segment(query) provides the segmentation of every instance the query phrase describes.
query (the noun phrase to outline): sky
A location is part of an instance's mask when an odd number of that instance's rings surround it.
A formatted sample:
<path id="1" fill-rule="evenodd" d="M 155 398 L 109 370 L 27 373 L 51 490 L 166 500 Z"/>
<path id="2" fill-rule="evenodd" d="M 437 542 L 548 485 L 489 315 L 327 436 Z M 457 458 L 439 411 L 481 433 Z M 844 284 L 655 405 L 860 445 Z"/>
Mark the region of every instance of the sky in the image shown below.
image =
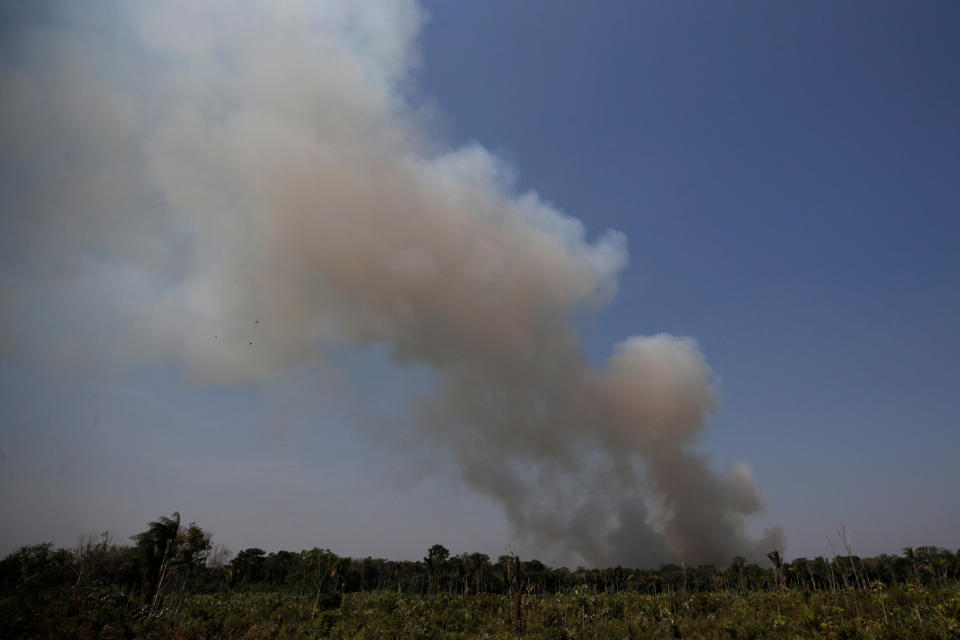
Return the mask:
<path id="1" fill-rule="evenodd" d="M 9 517 L 0 537 L 0 554 L 41 540 L 71 546 L 81 534 L 110 530 L 119 542 L 175 509 L 233 550 L 326 547 L 342 555 L 418 559 L 436 542 L 456 553 L 513 551 L 561 564 L 667 560 L 671 552 L 630 555 L 621 543 L 634 499 L 653 511 L 694 505 L 697 516 L 679 523 L 653 513 L 630 540 L 697 559 L 696 531 L 712 541 L 703 552 L 737 550 L 777 529 L 786 557 L 832 555 L 842 526 L 859 555 L 897 552 L 904 546 L 960 547 L 958 425 L 953 400 L 960 383 L 960 186 L 960 49 L 956 3 L 491 2 L 372 2 L 367 10 L 291 2 L 275 12 L 255 3 L 228 20 L 225 6 L 178 3 L 131 11 L 106 2 L 79 8 L 50 3 L 3 10 L 0 32 L 0 288 L 0 503 Z M 575 426 L 583 408 L 620 414 L 619 382 L 642 400 L 630 410 L 644 424 L 676 409 L 646 410 L 676 390 L 683 413 L 675 440 L 638 426 L 637 441 L 622 434 L 620 416 Z M 450 251 L 451 230 L 508 255 L 496 294 L 464 285 L 490 282 L 467 268 L 487 254 Z M 703 486 L 692 497 L 668 482 L 674 464 L 692 450 Z M 462 396 L 469 381 L 507 398 L 496 410 L 478 409 Z M 388 261 L 407 279 L 385 282 L 357 267 L 399 247 Z M 552 358 L 526 365 L 497 349 L 533 344 Z M 618 448 L 626 447 L 644 469 L 617 476 Z M 518 397 L 538 404 L 530 426 L 515 424 Z M 616 513 L 585 533 L 574 514 Z M 585 395 L 582 406 L 553 389 L 568 383 Z M 514 344 L 510 328 L 531 318 L 534 326 Z M 425 275 L 434 261 L 443 265 L 438 286 Z M 538 432 L 541 413 L 564 426 Z M 397 288 L 409 305 L 393 311 Z M 677 391 L 675 369 L 690 384 Z"/>

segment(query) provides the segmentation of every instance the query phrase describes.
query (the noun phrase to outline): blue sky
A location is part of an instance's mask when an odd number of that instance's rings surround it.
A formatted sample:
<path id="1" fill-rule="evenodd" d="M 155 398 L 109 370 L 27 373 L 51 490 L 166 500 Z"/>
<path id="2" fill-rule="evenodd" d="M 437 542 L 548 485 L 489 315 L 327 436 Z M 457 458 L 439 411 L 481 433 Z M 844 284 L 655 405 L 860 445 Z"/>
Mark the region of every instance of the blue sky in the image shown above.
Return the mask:
<path id="1" fill-rule="evenodd" d="M 785 524 L 789 555 L 828 553 L 825 535 L 845 523 L 865 553 L 928 543 L 954 547 L 960 507 L 952 490 L 960 480 L 953 454 L 960 440 L 954 398 L 960 383 L 960 342 L 956 335 L 960 288 L 960 48 L 952 32 L 960 13 L 952 3 L 595 3 L 588 12 L 575 3 L 436 3 L 427 4 L 433 19 L 424 34 L 423 89 L 447 112 L 449 128 L 457 139 L 476 139 L 514 159 L 521 183 L 580 218 L 595 233 L 612 226 L 628 235 L 631 260 L 615 304 L 583 325 L 592 353 L 604 358 L 612 336 L 661 330 L 696 337 L 722 383 L 720 407 L 705 436 L 718 459 L 746 459 L 754 467 L 773 519 Z"/>
<path id="2" fill-rule="evenodd" d="M 867 555 L 927 544 L 957 548 L 960 436 L 953 399 L 960 384 L 960 220 L 960 46 L 955 35 L 960 11 L 955 3 L 488 2 L 427 2 L 410 100 L 433 109 L 427 127 L 451 147 L 476 142 L 503 159 L 515 174 L 515 192 L 531 191 L 583 224 L 590 241 L 612 228 L 625 233 L 630 257 L 611 305 L 576 317 L 591 362 L 600 367 L 617 342 L 631 335 L 663 332 L 695 338 L 718 381 L 720 405 L 697 440 L 720 468 L 740 459 L 750 465 L 768 509 L 747 519 L 751 535 L 779 523 L 787 536 L 786 557 L 831 554 L 827 537 L 845 525 L 857 553 Z M 397 366 L 377 347 L 334 353 L 333 368 L 309 362 L 254 382 L 200 384 L 177 358 L 141 359 L 120 368 L 93 358 L 81 372 L 51 371 L 47 349 L 5 348 L 0 353 L 0 497 L 15 521 L 0 539 L 0 553 L 43 539 L 71 545 L 79 534 L 110 528 L 122 539 L 157 516 L 178 509 L 232 549 L 328 547 L 339 553 L 415 559 L 438 541 L 456 553 L 478 550 L 497 556 L 510 546 L 527 556 L 544 554 L 510 527 L 497 502 L 454 481 L 444 462 L 388 447 L 396 414 L 429 383 L 429 375 L 413 365 Z M 68 332 L 75 309 L 38 296 L 53 332 Z M 7 307 L 1 330 L 29 312 Z M 4 49 L 4 63 L 17 67 L 17 56 Z M 19 16 L 21 29 L 38 18 Z"/>

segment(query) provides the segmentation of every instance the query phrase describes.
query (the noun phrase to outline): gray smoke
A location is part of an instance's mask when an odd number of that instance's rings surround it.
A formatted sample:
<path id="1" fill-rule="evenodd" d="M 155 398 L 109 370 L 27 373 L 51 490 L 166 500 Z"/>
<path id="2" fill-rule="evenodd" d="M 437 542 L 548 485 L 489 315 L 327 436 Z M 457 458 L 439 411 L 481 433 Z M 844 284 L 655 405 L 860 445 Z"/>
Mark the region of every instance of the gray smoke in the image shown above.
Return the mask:
<path id="1" fill-rule="evenodd" d="M 723 562 L 738 554 L 755 556 L 757 542 L 745 535 L 743 519 L 763 506 L 748 468 L 740 463 L 721 473 L 692 445 L 716 403 L 711 371 L 693 339 L 661 335 L 628 337 L 600 369 L 588 364 L 572 318 L 610 302 L 627 259 L 625 237 L 613 230 L 590 242 L 581 224 L 531 193 L 516 193 L 504 163 L 477 144 L 451 149 L 430 134 L 434 118 L 412 81 L 424 13 L 411 1 L 305 3 L 301 2 L 206 3 L 167 0 L 159 4 L 99 3 L 44 5 L 41 16 L 20 16 L 6 33 L 0 81 L 0 161 L 3 166 L 0 281 L 7 301 L 1 323 L 3 353 L 45 362 L 58 369 L 95 362 L 98 367 L 157 361 L 183 363 L 198 382 L 254 382 L 345 347 L 385 346 L 395 363 L 425 365 L 435 374 L 436 387 L 411 410 L 418 436 L 444 452 L 465 484 L 498 500 L 515 529 L 556 554 L 598 564 L 648 565 L 666 561 Z M 253 316 L 263 319 L 255 351 L 242 339 Z M 783 548 L 775 531 L 765 545 Z"/>

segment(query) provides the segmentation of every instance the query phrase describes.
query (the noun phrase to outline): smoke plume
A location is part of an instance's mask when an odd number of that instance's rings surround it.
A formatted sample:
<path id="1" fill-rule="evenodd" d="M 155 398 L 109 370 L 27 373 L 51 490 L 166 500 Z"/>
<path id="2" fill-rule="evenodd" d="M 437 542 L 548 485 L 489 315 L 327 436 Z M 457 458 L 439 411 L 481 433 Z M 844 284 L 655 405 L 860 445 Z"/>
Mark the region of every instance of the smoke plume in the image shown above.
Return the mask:
<path id="1" fill-rule="evenodd" d="M 572 318 L 610 303 L 627 260 L 625 236 L 612 230 L 590 241 L 581 223 L 530 193 L 517 193 L 503 162 L 477 144 L 452 149 L 431 133 L 434 117 L 413 81 L 424 13 L 411 1 L 305 3 L 295 2 L 214 3 L 170 0 L 160 2 L 27 5 L 7 29 L 0 72 L 0 155 L 4 209 L 0 229 L 0 280 L 5 296 L 0 354 L 40 360 L 60 369 L 82 363 L 180 362 L 199 383 L 255 382 L 346 347 L 383 346 L 396 363 L 427 366 L 436 385 L 411 408 L 417 436 L 445 453 L 466 485 L 497 500 L 516 530 L 546 548 L 596 564 L 648 565 L 666 561 L 725 562 L 737 554 L 754 556 L 757 543 L 745 534 L 744 518 L 762 507 L 748 467 L 738 464 L 719 472 L 693 443 L 717 401 L 710 369 L 693 339 L 662 335 L 627 337 L 599 369 L 588 362 Z M 252 318 L 263 319 L 255 350 L 242 338 Z"/>

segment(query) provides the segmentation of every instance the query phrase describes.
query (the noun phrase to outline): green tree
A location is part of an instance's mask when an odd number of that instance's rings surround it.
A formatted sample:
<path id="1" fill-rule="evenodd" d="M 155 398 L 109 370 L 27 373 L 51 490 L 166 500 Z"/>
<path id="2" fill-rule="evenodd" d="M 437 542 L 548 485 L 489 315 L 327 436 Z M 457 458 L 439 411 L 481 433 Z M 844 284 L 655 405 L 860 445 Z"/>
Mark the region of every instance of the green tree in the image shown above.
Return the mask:
<path id="1" fill-rule="evenodd" d="M 312 586 L 315 596 L 311 616 L 313 618 L 321 607 L 326 608 L 334 606 L 339 606 L 340 598 L 336 592 L 340 583 L 340 573 L 344 565 L 341 558 L 327 549 L 314 548 L 308 551 L 301 552 L 300 571 L 301 584 Z"/>
<path id="2" fill-rule="evenodd" d="M 239 551 L 230 564 L 232 571 L 232 583 L 236 585 L 251 584 L 261 582 L 265 576 L 265 553 L 262 549 L 256 548 L 250 548 Z"/>
<path id="3" fill-rule="evenodd" d="M 176 539 L 176 557 L 179 563 L 192 568 L 201 568 L 205 566 L 212 544 L 211 535 L 203 530 L 196 523 L 191 522 L 187 528 L 179 533 Z"/>
<path id="4" fill-rule="evenodd" d="M 19 587 L 34 588 L 50 587 L 71 582 L 75 569 L 75 563 L 71 553 L 63 549 L 54 550 L 52 543 L 20 547 L 0 562 L 0 588 L 11 589 Z"/>
<path id="5" fill-rule="evenodd" d="M 277 585 L 281 585 L 285 584 L 296 574 L 300 567 L 300 555 L 288 551 L 282 550 L 277 552 L 268 554 L 263 564 L 264 578 L 272 584 Z"/>
<path id="6" fill-rule="evenodd" d="M 434 593 L 438 591 L 443 578 L 446 561 L 449 557 L 449 552 L 446 548 L 439 544 L 435 544 L 429 548 L 427 555 L 424 560 L 428 573 L 429 579 L 429 589 L 430 593 Z"/>

